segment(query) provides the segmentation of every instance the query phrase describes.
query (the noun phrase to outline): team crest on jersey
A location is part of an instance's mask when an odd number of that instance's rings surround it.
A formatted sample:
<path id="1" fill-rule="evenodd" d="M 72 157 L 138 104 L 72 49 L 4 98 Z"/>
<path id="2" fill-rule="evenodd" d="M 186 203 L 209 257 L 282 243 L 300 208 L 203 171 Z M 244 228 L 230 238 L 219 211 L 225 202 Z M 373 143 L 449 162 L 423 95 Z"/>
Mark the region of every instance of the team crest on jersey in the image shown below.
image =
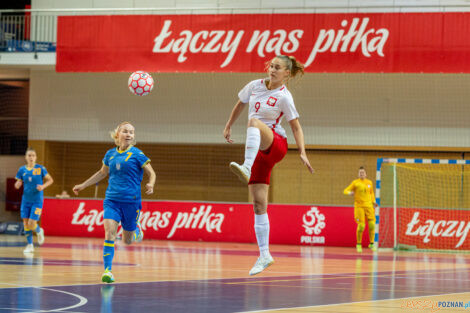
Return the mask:
<path id="1" fill-rule="evenodd" d="M 271 97 L 269 97 L 267 101 L 267 104 L 270 106 L 274 107 L 277 101 L 277 98 Z"/>
<path id="2" fill-rule="evenodd" d="M 31 181 L 32 183 L 32 177 L 28 177 L 30 183 Z"/>
<path id="3" fill-rule="evenodd" d="M 116 169 L 119 170 L 120 170 L 121 166 L 120 167 L 120 163 L 116 163 Z"/>

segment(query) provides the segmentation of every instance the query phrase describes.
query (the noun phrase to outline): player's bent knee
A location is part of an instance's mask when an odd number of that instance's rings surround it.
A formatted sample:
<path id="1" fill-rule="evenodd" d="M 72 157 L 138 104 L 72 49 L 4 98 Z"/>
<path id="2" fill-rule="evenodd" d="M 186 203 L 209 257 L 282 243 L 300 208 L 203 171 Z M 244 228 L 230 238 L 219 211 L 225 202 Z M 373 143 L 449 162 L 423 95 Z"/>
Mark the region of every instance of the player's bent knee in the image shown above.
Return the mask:
<path id="1" fill-rule="evenodd" d="M 33 220 L 29 220 L 27 227 L 28 225 L 28 229 L 34 230 L 36 227 L 36 221 Z"/>
<path id="2" fill-rule="evenodd" d="M 123 240 L 125 244 L 129 245 L 132 244 L 132 238 L 125 237 L 127 238 L 123 238 L 125 239 Z"/>
<path id="3" fill-rule="evenodd" d="M 267 209 L 267 205 L 265 203 L 261 202 L 254 201 L 253 203 L 254 213 L 260 215 L 258 214 L 262 214 L 266 213 Z"/>

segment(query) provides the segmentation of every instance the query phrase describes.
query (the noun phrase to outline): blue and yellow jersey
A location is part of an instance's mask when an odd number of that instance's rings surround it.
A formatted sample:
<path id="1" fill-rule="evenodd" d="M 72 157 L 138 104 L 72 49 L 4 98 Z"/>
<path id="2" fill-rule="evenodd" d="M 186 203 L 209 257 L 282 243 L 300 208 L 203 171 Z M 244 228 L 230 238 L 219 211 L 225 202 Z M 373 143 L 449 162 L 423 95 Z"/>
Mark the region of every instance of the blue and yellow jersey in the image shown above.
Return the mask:
<path id="1" fill-rule="evenodd" d="M 141 182 L 143 178 L 143 168 L 150 160 L 141 150 L 131 145 L 127 150 L 121 151 L 116 148 L 108 150 L 103 160 L 103 164 L 109 168 L 109 173 L 108 186 L 106 192 L 106 198 L 112 200 L 127 202 L 141 201 Z"/>
<path id="2" fill-rule="evenodd" d="M 19 168 L 15 178 L 22 181 L 24 186 L 23 192 L 22 201 L 29 202 L 35 202 L 33 203 L 43 202 L 43 191 L 37 191 L 37 185 L 43 185 L 43 179 L 48 173 L 45 167 L 36 163 L 33 168 L 28 168 L 26 165 Z"/>
<path id="3" fill-rule="evenodd" d="M 375 202 L 375 197 L 373 189 L 373 185 L 371 181 L 367 179 L 362 179 L 358 178 L 351 183 L 345 190 L 344 188 L 344 194 L 348 195 L 350 192 L 354 192 L 355 207 L 372 207 Z"/>

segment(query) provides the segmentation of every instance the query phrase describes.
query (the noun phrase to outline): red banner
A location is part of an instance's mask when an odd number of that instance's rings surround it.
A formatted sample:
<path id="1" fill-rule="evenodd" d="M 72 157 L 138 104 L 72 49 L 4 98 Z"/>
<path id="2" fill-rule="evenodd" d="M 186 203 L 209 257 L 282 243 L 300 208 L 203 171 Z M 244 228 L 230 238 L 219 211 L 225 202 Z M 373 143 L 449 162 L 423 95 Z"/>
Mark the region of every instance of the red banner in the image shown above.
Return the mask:
<path id="1" fill-rule="evenodd" d="M 470 219 L 468 210 L 456 210 L 420 209 L 400 208 L 398 211 L 399 226 L 398 235 L 398 243 L 415 246 L 419 249 L 434 249 L 457 250 L 470 250 L 470 242 L 467 238 L 470 230 Z"/>
<path id="2" fill-rule="evenodd" d="M 215 203 L 201 202 L 144 201 L 140 219 L 146 239 L 199 241 L 238 242 L 255 242 L 253 207 L 249 204 Z M 270 223 L 270 242 L 274 244 L 345 246 L 354 247 L 356 240 L 356 225 L 354 220 L 352 207 L 337 207 L 294 205 L 283 205 L 271 204 L 268 211 Z M 63 236 L 104 237 L 102 200 L 64 199 L 45 199 L 42 223 L 48 235 Z M 368 244 L 368 237 L 365 233 L 363 243 Z"/>
<path id="3" fill-rule="evenodd" d="M 57 57 L 56 69 L 60 72 L 110 72 L 143 70 L 151 72 L 262 72 L 266 61 L 279 54 L 293 55 L 306 65 L 306 72 L 402 72 L 451 73 L 470 72 L 470 12 L 448 13 L 393 13 L 287 14 L 174 15 L 78 16 L 61 16 L 58 20 Z"/>

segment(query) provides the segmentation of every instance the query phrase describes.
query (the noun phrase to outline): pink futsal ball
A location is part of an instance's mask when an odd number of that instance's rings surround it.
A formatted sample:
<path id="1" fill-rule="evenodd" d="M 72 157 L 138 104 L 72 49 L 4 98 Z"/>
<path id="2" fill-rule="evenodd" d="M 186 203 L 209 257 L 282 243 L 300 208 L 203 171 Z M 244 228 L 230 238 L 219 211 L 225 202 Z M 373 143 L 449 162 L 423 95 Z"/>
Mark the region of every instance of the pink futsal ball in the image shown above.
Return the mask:
<path id="1" fill-rule="evenodd" d="M 142 71 L 137 71 L 133 73 L 132 73 L 129 78 L 128 83 L 129 90 L 134 94 L 140 96 L 144 96 L 149 94 L 152 90 L 154 86 L 154 81 L 150 74 L 146 72 Z"/>

